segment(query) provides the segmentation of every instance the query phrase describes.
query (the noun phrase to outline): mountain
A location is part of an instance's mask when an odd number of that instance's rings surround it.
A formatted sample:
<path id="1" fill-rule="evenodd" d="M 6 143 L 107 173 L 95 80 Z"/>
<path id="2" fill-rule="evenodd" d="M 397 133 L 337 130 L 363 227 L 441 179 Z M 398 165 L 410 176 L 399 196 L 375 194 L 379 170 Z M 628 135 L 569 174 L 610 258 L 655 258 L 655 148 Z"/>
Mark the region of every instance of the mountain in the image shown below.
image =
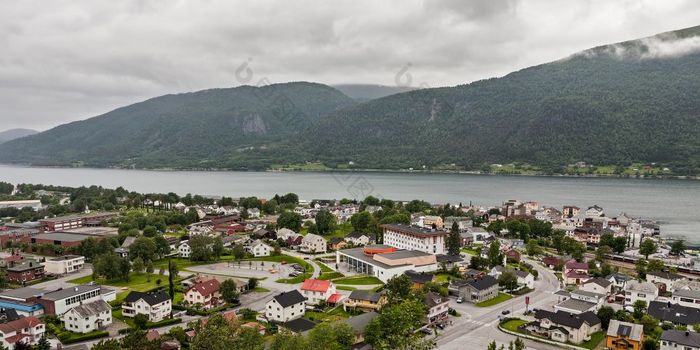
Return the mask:
<path id="1" fill-rule="evenodd" d="M 491 163 L 525 162 L 556 171 L 562 165 L 583 161 L 595 164 L 624 165 L 633 162 L 656 162 L 670 165 L 678 173 L 700 173 L 700 38 L 700 26 L 646 38 L 593 48 L 557 61 L 524 69 L 504 76 L 449 88 L 422 89 L 385 97 L 334 113 L 323 119 L 302 134 L 290 160 L 318 160 L 331 166 L 352 162 L 358 168 L 433 168 L 453 163 L 462 169 L 479 169 Z M 260 154 L 280 154 L 279 150 L 269 149 Z"/>
<path id="2" fill-rule="evenodd" d="M 338 85 L 333 85 L 333 87 L 359 102 L 366 102 L 375 99 L 380 98 L 399 93 L 415 90 L 415 88 L 410 87 L 364 84 L 342 84 Z"/>
<path id="3" fill-rule="evenodd" d="M 20 138 L 38 133 L 38 131 L 29 129 L 15 128 L 17 129 L 11 129 L 4 131 L 0 132 L 0 144 L 9 141 Z"/>
<path id="4" fill-rule="evenodd" d="M 524 69 L 505 76 L 452 87 L 414 90 L 358 103 L 334 88 L 313 83 L 292 83 L 267 86 L 209 90 L 186 94 L 162 96 L 83 121 L 63 125 L 48 131 L 0 145 L 0 162 L 65 165 L 75 162 L 93 166 L 125 166 L 191 168 L 263 169 L 278 165 L 320 162 L 329 167 L 438 169 L 446 167 L 471 170 L 484 168 L 493 163 L 524 163 L 537 166 L 545 171 L 559 172 L 564 165 L 581 161 L 599 165 L 625 165 L 654 162 L 669 167 L 677 174 L 700 173 L 700 26 L 635 40 L 593 48 L 556 61 Z"/>
<path id="5" fill-rule="evenodd" d="M 282 140 L 307 127 L 332 111 L 354 105 L 354 101 L 337 90 L 325 85 L 302 82 L 255 87 L 247 86 L 162 96 L 121 108 L 96 117 L 63 125 L 41 133 L 3 144 L 0 148 L 0 162 L 23 163 L 46 165 L 64 165 L 76 162 L 92 166 L 181 167 L 209 167 L 213 165 L 238 168 L 238 164 L 227 164 L 227 158 L 252 147 L 264 147 L 265 143 Z M 255 165 L 253 161 L 248 166 Z"/>

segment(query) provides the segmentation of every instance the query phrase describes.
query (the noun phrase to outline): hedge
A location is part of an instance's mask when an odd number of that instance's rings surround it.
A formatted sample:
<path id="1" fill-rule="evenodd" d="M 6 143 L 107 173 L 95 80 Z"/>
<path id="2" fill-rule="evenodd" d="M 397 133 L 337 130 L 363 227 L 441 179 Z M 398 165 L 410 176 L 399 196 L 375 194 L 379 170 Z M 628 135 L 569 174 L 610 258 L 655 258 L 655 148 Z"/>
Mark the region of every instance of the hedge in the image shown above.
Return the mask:
<path id="1" fill-rule="evenodd" d="M 95 331 L 85 334 L 80 334 L 66 331 L 58 334 L 57 336 L 59 340 L 60 340 L 62 344 L 68 344 L 101 338 L 109 336 L 109 331 Z"/>
<path id="2" fill-rule="evenodd" d="M 182 318 L 174 318 L 172 319 L 165 319 L 158 322 L 148 322 L 146 325 L 145 329 L 157 328 L 169 325 L 177 324 L 182 322 Z M 120 334 L 125 334 L 135 328 L 130 327 L 128 328 L 121 329 L 117 332 Z"/>

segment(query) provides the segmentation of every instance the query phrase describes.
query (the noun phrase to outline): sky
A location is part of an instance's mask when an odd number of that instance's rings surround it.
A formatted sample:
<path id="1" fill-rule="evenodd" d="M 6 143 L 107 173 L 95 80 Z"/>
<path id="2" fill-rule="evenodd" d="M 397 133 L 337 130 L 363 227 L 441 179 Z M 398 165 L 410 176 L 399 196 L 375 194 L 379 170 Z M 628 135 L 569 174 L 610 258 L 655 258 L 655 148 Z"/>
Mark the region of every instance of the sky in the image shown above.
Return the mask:
<path id="1" fill-rule="evenodd" d="M 247 1 L 216 0 L 52 1 L 0 1 L 0 130 L 22 127 L 43 130 L 68 122 L 84 119 L 155 96 L 214 88 L 294 81 L 310 81 L 331 84 L 360 83 L 425 87 L 451 86 L 502 75 L 530 66 L 563 58 L 578 51 L 600 45 L 649 36 L 662 32 L 700 25 L 700 2 L 689 0 L 570 0 L 455 0 L 429 1 L 407 0 L 385 1 L 368 0 L 332 1 L 251 0 Z"/>

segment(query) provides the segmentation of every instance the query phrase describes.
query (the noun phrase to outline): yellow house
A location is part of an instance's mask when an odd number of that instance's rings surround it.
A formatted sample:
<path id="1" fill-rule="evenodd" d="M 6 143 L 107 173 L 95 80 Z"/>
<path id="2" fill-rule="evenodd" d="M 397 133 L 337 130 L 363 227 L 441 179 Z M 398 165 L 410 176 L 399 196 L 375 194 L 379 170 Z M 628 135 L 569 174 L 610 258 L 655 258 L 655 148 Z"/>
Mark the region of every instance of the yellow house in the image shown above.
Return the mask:
<path id="1" fill-rule="evenodd" d="M 606 348 L 614 350 L 640 350 L 644 340 L 643 329 L 642 325 L 618 321 L 619 320 L 611 320 L 607 331 L 606 344 Z"/>
<path id="2" fill-rule="evenodd" d="M 377 293 L 369 291 L 354 290 L 344 302 L 344 310 L 353 309 L 360 309 L 366 311 L 379 311 L 386 304 L 387 300 L 386 296 L 382 293 Z"/>

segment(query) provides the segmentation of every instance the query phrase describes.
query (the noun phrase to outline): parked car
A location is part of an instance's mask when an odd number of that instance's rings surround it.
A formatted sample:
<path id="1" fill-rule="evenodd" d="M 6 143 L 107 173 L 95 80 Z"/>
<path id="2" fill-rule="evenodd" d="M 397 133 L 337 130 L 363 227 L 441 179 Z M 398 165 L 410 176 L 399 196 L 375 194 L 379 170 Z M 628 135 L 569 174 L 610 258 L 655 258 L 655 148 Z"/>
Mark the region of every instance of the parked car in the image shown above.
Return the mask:
<path id="1" fill-rule="evenodd" d="M 457 298 L 456 301 L 457 303 L 461 303 L 463 302 L 463 298 L 461 296 Z"/>
<path id="2" fill-rule="evenodd" d="M 507 315 L 510 314 L 510 310 L 504 310 L 500 313 L 503 315 Z"/>

